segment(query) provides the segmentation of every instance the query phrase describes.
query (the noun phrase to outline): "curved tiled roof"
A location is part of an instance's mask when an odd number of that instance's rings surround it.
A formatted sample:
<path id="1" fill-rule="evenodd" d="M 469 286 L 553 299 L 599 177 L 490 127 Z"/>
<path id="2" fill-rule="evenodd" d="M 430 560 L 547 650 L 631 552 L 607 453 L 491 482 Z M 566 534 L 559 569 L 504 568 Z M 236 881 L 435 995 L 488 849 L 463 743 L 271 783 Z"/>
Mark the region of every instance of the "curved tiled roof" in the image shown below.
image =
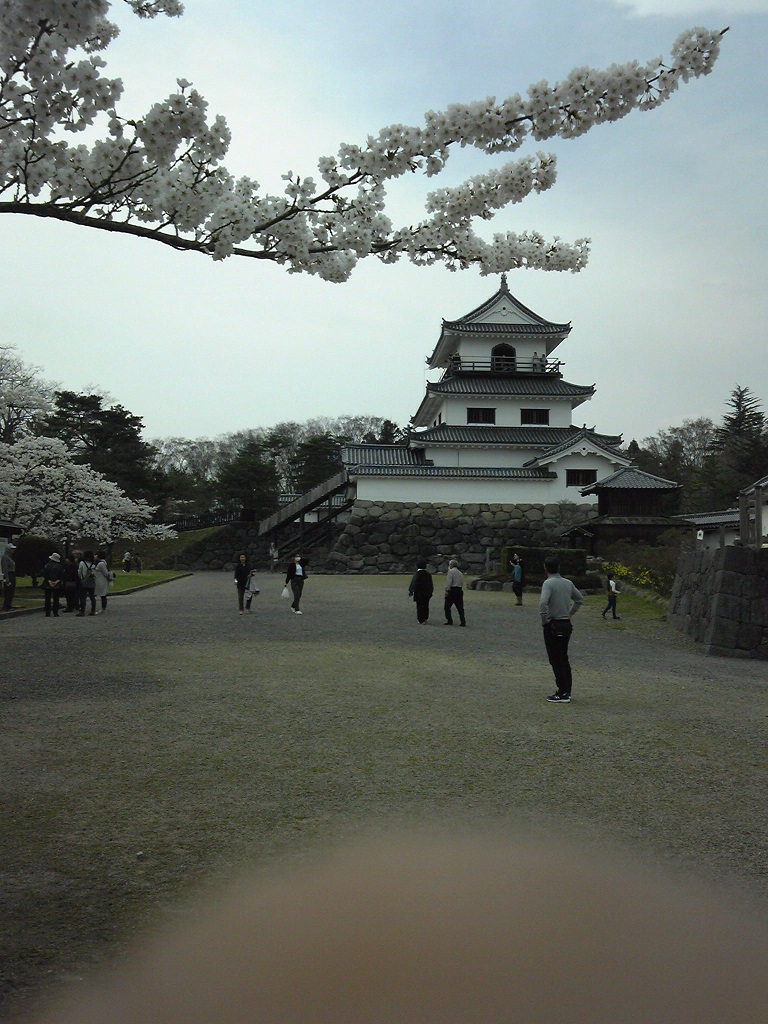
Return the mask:
<path id="1" fill-rule="evenodd" d="M 476 376 L 462 375 L 427 384 L 427 389 L 430 393 L 526 397 L 538 398 L 543 397 L 591 397 L 596 390 L 595 385 L 582 386 L 569 383 L 554 375 L 546 376 L 525 375 L 515 376 Z"/>
<path id="2" fill-rule="evenodd" d="M 443 320 L 440 337 L 427 363 L 432 366 L 442 365 L 457 342 L 450 340 L 455 334 L 488 334 L 513 337 L 531 335 L 546 338 L 545 349 L 549 352 L 555 349 L 559 343 L 567 337 L 571 330 L 571 323 L 556 323 L 548 321 L 524 305 L 512 295 L 507 286 L 506 275 L 502 274 L 500 287 L 489 299 L 467 314 L 455 320 Z M 528 322 L 524 323 L 476 322 L 491 310 L 494 305 L 501 300 L 507 302 L 516 309 Z"/>
<path id="3" fill-rule="evenodd" d="M 443 320 L 443 329 L 458 330 L 485 330 L 497 328 L 504 331 L 509 331 L 517 326 L 524 328 L 526 332 L 549 333 L 568 333 L 571 328 L 571 324 L 560 324 L 548 321 L 525 306 L 515 298 L 509 290 L 507 283 L 506 274 L 502 274 L 499 289 L 487 300 L 475 309 L 464 316 L 452 321 Z M 501 298 L 508 300 L 523 313 L 534 320 L 536 324 L 506 326 L 502 324 L 474 324 L 470 323 L 488 310 Z"/>
<path id="4" fill-rule="evenodd" d="M 513 324 L 476 322 L 464 323 L 460 320 L 451 322 L 443 320 L 443 329 L 463 333 L 493 333 L 516 334 L 540 334 L 545 335 L 554 334 L 558 335 L 571 330 L 570 325 L 561 325 L 544 323 L 536 324 Z"/>
<path id="5" fill-rule="evenodd" d="M 541 454 L 537 459 L 547 459 L 566 452 L 582 440 L 586 441 L 613 457 L 617 457 L 623 461 L 630 461 L 627 457 L 617 450 L 622 441 L 621 436 L 611 438 L 604 435 L 599 435 L 589 428 L 583 427 L 581 428 L 573 428 L 573 434 L 558 444 L 554 445 Z"/>
<path id="6" fill-rule="evenodd" d="M 477 479 L 540 480 L 556 478 L 556 473 L 542 468 L 528 468 L 506 467 L 502 468 L 484 467 L 447 467 L 422 465 L 406 466 L 358 465 L 348 467 L 351 476 L 412 477 L 431 477 Z"/>
<path id="7" fill-rule="evenodd" d="M 413 450 L 403 445 L 369 444 L 346 445 L 342 450 L 341 458 L 344 465 L 362 464 L 411 466 L 423 463 L 423 452 L 419 450 Z"/>
<path id="8" fill-rule="evenodd" d="M 627 466 L 600 480 L 581 491 L 582 495 L 610 489 L 624 490 L 629 489 L 636 490 L 640 489 L 647 490 L 669 491 L 679 489 L 682 485 L 670 480 L 646 473 L 634 466 Z"/>
<path id="9" fill-rule="evenodd" d="M 543 448 L 558 448 L 562 445 L 569 445 L 582 434 L 584 428 L 570 427 L 469 425 L 465 426 L 459 425 L 440 424 L 422 431 L 412 432 L 409 436 L 411 446 L 426 444 L 449 444 L 496 445 Z M 622 443 L 621 435 L 602 435 L 588 430 L 586 436 L 600 446 L 614 448 Z"/>

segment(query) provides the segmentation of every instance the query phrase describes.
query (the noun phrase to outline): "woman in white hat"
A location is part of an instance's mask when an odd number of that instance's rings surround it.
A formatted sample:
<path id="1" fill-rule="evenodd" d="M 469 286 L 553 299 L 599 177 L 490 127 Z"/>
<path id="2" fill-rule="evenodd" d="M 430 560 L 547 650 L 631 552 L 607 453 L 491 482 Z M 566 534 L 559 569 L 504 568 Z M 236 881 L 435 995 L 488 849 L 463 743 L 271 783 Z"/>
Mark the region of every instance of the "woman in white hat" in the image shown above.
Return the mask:
<path id="1" fill-rule="evenodd" d="M 46 563 L 43 570 L 45 607 L 45 617 L 50 617 L 52 612 L 54 617 L 59 617 L 59 607 L 60 595 L 63 589 L 63 569 L 59 552 L 53 552 Z"/>

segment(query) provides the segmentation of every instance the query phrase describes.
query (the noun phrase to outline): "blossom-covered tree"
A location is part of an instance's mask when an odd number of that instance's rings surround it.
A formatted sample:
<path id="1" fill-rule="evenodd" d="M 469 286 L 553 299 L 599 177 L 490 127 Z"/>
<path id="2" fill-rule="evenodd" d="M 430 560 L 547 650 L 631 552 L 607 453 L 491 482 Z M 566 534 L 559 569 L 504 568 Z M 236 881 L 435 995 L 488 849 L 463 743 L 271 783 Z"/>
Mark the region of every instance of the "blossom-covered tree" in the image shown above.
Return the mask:
<path id="1" fill-rule="evenodd" d="M 12 445 L 0 443 L 0 516 L 21 526 L 23 533 L 32 533 L 58 540 L 76 537 L 96 537 L 107 542 L 117 537 L 131 539 L 174 537 L 173 530 L 150 522 L 154 509 L 143 501 L 131 501 L 121 489 L 87 466 L 76 464 L 65 444 L 56 438 L 26 437 Z"/>
<path id="2" fill-rule="evenodd" d="M 178 90 L 137 119 L 117 110 L 123 83 L 106 75 L 101 53 L 119 31 L 108 18 L 109 0 L 0 0 L 0 212 L 54 218 L 95 228 L 128 233 L 221 259 L 233 255 L 271 261 L 333 281 L 345 281 L 358 261 L 372 254 L 389 263 L 405 255 L 418 265 L 442 261 L 452 270 L 476 264 L 487 274 L 518 267 L 578 271 L 587 261 L 589 240 L 546 239 L 534 231 L 497 233 L 489 243 L 474 232 L 473 222 L 489 220 L 498 210 L 554 185 L 555 156 L 538 151 L 474 177 L 457 187 L 436 189 L 427 196 L 425 218 L 419 223 L 396 228 L 386 214 L 386 183 L 411 171 L 433 176 L 442 171 L 453 147 L 471 145 L 489 154 L 517 151 L 527 139 L 576 138 L 601 122 L 618 120 L 634 109 L 652 109 L 669 98 L 681 82 L 711 72 L 723 33 L 695 27 L 679 36 L 666 63 L 660 58 L 643 65 L 635 61 L 601 70 L 578 67 L 560 84 L 539 83 L 498 103 L 494 98 L 427 112 L 422 126 L 389 125 L 360 145 L 342 144 L 335 155 L 320 158 L 316 177 L 287 171 L 282 195 L 269 194 L 251 177 L 234 178 L 222 164 L 231 137 L 224 117 L 207 118 L 207 103 L 189 81 L 178 79 Z M 125 0 L 139 17 L 182 14 L 179 0 Z M 90 146 L 69 139 L 101 121 L 106 136 Z"/>
<path id="3" fill-rule="evenodd" d="M 0 441 L 9 444 L 32 432 L 40 421 L 52 408 L 54 390 L 56 385 L 43 379 L 40 368 L 27 363 L 18 354 L 14 346 L 0 345 Z"/>

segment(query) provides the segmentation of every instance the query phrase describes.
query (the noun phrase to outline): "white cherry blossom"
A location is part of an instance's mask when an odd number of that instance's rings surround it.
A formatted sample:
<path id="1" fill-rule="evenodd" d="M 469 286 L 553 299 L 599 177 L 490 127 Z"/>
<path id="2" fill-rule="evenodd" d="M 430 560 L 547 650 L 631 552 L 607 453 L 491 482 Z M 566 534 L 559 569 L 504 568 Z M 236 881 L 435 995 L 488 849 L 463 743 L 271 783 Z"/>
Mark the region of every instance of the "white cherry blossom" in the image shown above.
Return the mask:
<path id="1" fill-rule="evenodd" d="M 498 233 L 487 243 L 473 229 L 498 211 L 554 184 L 557 166 L 552 154 L 537 153 L 476 176 L 458 187 L 437 189 L 428 195 L 424 222 L 396 228 L 386 214 L 385 182 L 409 173 L 440 174 L 454 146 L 472 146 L 488 154 L 517 151 L 528 139 L 576 138 L 596 125 L 624 117 L 634 109 L 650 109 L 667 100 L 682 82 L 711 73 L 724 32 L 697 28 L 687 30 L 674 42 L 670 61 L 630 62 L 601 70 L 579 67 L 554 86 L 543 80 L 499 102 L 493 97 L 427 112 L 422 126 L 388 125 L 359 144 L 341 144 L 336 155 L 320 157 L 317 177 L 287 171 L 282 195 L 267 194 L 253 178 L 234 179 L 222 164 L 230 142 L 229 128 L 221 115 L 209 119 L 206 101 L 187 79 L 177 78 L 178 91 L 151 106 L 143 117 L 129 117 L 119 109 L 122 81 L 107 76 L 101 53 L 119 31 L 109 19 L 109 0 L 0 0 L 0 213 L 53 217 L 98 229 L 126 232 L 221 260 L 232 255 L 278 262 L 291 272 L 313 273 L 329 281 L 346 281 L 358 261 L 373 254 L 388 264 L 404 256 L 421 265 L 441 261 L 453 270 L 476 264 L 487 274 L 522 266 L 577 271 L 588 261 L 589 240 L 545 240 L 535 232 Z M 127 0 L 138 17 L 179 16 L 183 8 L 177 0 Z M 78 134 L 98 123 L 106 136 L 90 146 L 75 141 Z"/>
<path id="2" fill-rule="evenodd" d="M 119 487 L 86 465 L 76 464 L 63 440 L 28 435 L 13 444 L 0 443 L 0 516 L 21 526 L 23 533 L 46 536 L 56 540 L 78 537 L 96 537 L 105 542 L 117 537 L 132 539 L 173 537 L 176 533 L 168 527 L 150 522 L 155 509 L 142 500 L 130 500 Z"/>

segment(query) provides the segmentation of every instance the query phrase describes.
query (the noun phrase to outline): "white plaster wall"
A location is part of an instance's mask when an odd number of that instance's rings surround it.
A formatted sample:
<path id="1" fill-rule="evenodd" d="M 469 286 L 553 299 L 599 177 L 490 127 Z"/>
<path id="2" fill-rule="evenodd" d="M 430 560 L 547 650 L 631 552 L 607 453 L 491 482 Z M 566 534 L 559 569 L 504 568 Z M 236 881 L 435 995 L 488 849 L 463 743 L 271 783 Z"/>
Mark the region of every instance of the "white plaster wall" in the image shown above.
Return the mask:
<path id="1" fill-rule="evenodd" d="M 521 426 L 521 415 L 522 409 L 536 409 L 549 408 L 550 412 L 548 426 L 555 427 L 570 427 L 572 423 L 572 408 L 570 400 L 561 400 L 543 399 L 539 401 L 530 401 L 518 402 L 515 412 L 517 419 L 510 425 Z"/>
<path id="2" fill-rule="evenodd" d="M 536 453 L 532 450 L 519 450 L 500 448 L 449 448 L 427 447 L 425 451 L 425 458 L 432 461 L 435 466 L 453 467 L 458 466 L 479 466 L 499 468 L 518 468 L 534 457 Z"/>
<path id="3" fill-rule="evenodd" d="M 586 502 L 577 489 L 565 489 L 564 478 L 550 481 L 472 481 L 441 479 L 366 478 L 358 479 L 357 496 L 361 500 L 384 501 L 442 502 L 456 504 L 481 503 L 524 504 L 545 504 L 567 499 L 581 504 Z"/>
<path id="4" fill-rule="evenodd" d="M 548 408 L 550 412 L 548 425 L 556 427 L 570 427 L 572 423 L 572 408 L 570 400 L 556 400 L 544 398 L 540 400 L 522 400 L 517 398 L 489 397 L 474 396 L 468 397 L 447 397 L 441 406 L 442 422 L 452 425 L 467 425 L 467 408 L 496 408 L 495 426 L 521 426 L 521 409 L 539 409 Z"/>

